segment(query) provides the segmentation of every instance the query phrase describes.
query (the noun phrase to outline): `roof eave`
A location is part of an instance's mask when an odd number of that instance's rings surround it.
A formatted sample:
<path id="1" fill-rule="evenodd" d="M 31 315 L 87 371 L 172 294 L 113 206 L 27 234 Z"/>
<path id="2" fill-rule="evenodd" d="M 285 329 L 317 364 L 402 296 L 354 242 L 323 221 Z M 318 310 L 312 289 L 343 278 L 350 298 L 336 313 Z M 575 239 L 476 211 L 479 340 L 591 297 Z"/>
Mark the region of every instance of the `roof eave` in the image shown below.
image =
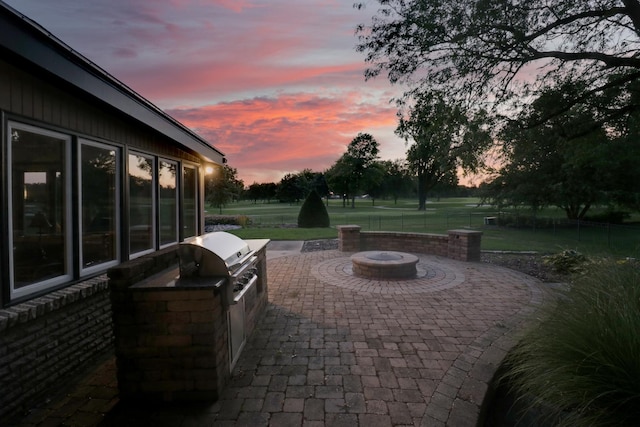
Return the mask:
<path id="1" fill-rule="evenodd" d="M 0 45 L 37 67 L 55 76 L 85 93 L 99 99 L 103 102 L 202 156 L 203 160 L 216 163 L 224 163 L 224 154 L 194 132 L 166 113 L 95 64 L 71 48 L 35 22 L 10 7 L 0 0 L 0 9 L 10 13 L 0 13 Z"/>

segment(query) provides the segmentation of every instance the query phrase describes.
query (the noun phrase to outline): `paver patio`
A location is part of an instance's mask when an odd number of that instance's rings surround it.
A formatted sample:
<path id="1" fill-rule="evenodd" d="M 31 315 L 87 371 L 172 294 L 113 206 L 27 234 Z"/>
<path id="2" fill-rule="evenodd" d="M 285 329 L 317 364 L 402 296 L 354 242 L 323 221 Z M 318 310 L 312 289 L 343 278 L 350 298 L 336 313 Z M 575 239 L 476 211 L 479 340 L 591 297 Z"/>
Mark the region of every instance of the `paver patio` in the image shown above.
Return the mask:
<path id="1" fill-rule="evenodd" d="M 420 255 L 418 279 L 383 283 L 353 277 L 349 273 L 349 253 L 329 250 L 271 258 L 268 263 L 269 305 L 263 319 L 245 348 L 230 383 L 217 402 L 205 404 L 172 403 L 143 405 L 118 402 L 113 359 L 108 361 L 86 379 L 67 398 L 29 416 L 22 425 L 32 425 L 197 426 L 402 426 L 472 426 L 476 424 L 488 384 L 507 351 L 514 343 L 514 334 L 539 303 L 543 294 L 539 280 L 518 272 L 488 264 L 459 262 L 439 257 Z"/>

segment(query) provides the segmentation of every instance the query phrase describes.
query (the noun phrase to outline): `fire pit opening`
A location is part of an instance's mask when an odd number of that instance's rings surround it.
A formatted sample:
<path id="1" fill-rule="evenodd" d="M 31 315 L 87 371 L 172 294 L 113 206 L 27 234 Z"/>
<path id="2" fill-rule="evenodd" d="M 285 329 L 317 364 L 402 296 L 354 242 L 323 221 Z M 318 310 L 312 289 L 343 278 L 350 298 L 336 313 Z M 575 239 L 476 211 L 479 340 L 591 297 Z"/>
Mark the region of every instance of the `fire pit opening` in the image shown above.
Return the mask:
<path id="1" fill-rule="evenodd" d="M 415 278 L 417 274 L 417 269 L 418 257 L 407 253 L 391 251 L 368 251 L 357 253 L 351 256 L 352 267 L 354 275 L 364 278 L 377 280 L 392 279 L 408 279 Z"/>

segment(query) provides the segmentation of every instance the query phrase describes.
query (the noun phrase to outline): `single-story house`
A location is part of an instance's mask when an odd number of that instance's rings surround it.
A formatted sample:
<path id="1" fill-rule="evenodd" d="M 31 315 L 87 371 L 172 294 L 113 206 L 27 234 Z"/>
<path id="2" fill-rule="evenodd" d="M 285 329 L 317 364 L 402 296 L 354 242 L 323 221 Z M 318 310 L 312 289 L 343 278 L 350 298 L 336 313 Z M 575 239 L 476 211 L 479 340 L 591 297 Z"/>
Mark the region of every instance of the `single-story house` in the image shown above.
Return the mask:
<path id="1" fill-rule="evenodd" d="M 113 345 L 110 305 L 106 271 L 124 262 L 156 252 L 203 232 L 204 179 L 206 167 L 225 163 L 225 155 L 199 136 L 34 22 L 0 0 L 0 119 L 2 148 L 0 158 L 2 208 L 0 215 L 2 237 L 0 247 L 0 420 L 26 410 L 35 400 L 75 372 L 92 363 Z"/>

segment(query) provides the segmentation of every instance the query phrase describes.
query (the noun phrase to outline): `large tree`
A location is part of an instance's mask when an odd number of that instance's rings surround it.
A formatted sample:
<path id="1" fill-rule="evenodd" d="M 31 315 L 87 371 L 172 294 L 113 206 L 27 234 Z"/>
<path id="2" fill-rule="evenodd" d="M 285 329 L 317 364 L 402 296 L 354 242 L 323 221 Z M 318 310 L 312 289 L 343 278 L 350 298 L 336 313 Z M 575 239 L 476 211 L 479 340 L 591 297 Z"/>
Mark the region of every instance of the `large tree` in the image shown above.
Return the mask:
<path id="1" fill-rule="evenodd" d="M 617 195 L 630 196 L 637 193 L 639 144 L 627 141 L 626 136 L 599 123 L 593 110 L 574 105 L 566 106 L 585 88 L 566 83 L 556 89 L 546 91 L 526 108 L 518 119 L 510 122 L 504 127 L 501 133 L 505 158 L 505 165 L 496 178 L 486 189 L 494 203 L 501 205 L 524 205 L 536 209 L 551 205 L 562 208 L 569 219 L 583 219 L 594 203 L 613 205 L 623 199 L 616 200 Z M 545 121 L 544 125 L 532 128 L 531 123 L 539 123 L 541 117 L 549 117 L 549 111 L 557 111 L 560 106 L 565 112 Z M 626 152 L 622 155 L 621 148 L 626 145 Z"/>
<path id="2" fill-rule="evenodd" d="M 380 191 L 383 197 L 392 197 L 396 205 L 398 198 L 408 196 L 411 192 L 414 186 L 413 178 L 407 164 L 406 160 L 398 159 L 392 161 L 386 160 L 379 162 L 384 172 L 384 177 L 380 185 Z"/>
<path id="3" fill-rule="evenodd" d="M 438 184 L 454 180 L 459 167 L 474 172 L 482 165 L 482 154 L 491 143 L 488 133 L 483 128 L 482 123 L 486 120 L 482 116 L 471 118 L 459 108 L 446 103 L 440 94 L 432 93 L 421 93 L 416 96 L 415 102 L 408 115 L 399 112 L 400 118 L 396 133 L 410 144 L 407 153 L 407 161 L 410 171 L 417 177 L 418 187 L 419 210 L 425 210 L 427 193 Z"/>
<path id="4" fill-rule="evenodd" d="M 249 186 L 244 193 L 246 198 L 254 201 L 254 205 L 259 200 L 270 202 L 276 195 L 277 188 L 277 184 L 273 183 L 255 183 L 255 182 Z"/>
<path id="5" fill-rule="evenodd" d="M 370 24 L 358 26 L 358 50 L 365 53 L 370 67 L 365 73 L 368 78 L 385 73 L 391 82 L 407 84 L 410 90 L 439 90 L 451 102 L 482 106 L 497 114 L 517 112 L 522 103 L 539 96 L 542 90 L 556 85 L 558 76 L 580 82 L 586 88 L 566 105 L 590 105 L 594 97 L 605 92 L 614 93 L 608 108 L 597 110 L 596 119 L 602 122 L 614 120 L 638 106 L 637 98 L 629 95 L 633 90 L 633 83 L 640 80 L 640 0 L 461 0 L 453 1 L 431 0 L 378 0 L 381 6 Z"/>
<path id="6" fill-rule="evenodd" d="M 351 174 L 351 168 L 348 162 L 345 154 L 343 154 L 330 168 L 326 170 L 324 174 L 330 189 L 335 194 L 339 194 L 343 202 L 343 207 L 346 207 L 346 202 L 351 196 L 353 190 L 353 186 L 350 180 Z"/>
<path id="7" fill-rule="evenodd" d="M 352 202 L 352 207 L 355 207 L 355 197 L 357 193 L 365 190 L 365 187 L 370 187 L 372 183 L 376 181 L 379 174 L 379 169 L 374 166 L 378 157 L 379 145 L 373 136 L 367 133 L 359 133 L 349 144 L 346 151 L 338 160 L 326 173 L 328 182 L 332 186 L 332 190 L 343 194 L 343 203 L 350 195 Z"/>
<path id="8" fill-rule="evenodd" d="M 237 178 L 237 169 L 226 165 L 216 167 L 213 173 L 207 176 L 206 181 L 206 200 L 215 207 L 218 207 L 221 214 L 223 206 L 234 199 L 238 199 L 244 188 L 244 182 Z"/>
<path id="9" fill-rule="evenodd" d="M 276 192 L 276 196 L 281 202 L 296 203 L 305 198 L 306 195 L 307 185 L 306 181 L 302 175 L 290 173 L 284 176 L 279 183 Z"/>

